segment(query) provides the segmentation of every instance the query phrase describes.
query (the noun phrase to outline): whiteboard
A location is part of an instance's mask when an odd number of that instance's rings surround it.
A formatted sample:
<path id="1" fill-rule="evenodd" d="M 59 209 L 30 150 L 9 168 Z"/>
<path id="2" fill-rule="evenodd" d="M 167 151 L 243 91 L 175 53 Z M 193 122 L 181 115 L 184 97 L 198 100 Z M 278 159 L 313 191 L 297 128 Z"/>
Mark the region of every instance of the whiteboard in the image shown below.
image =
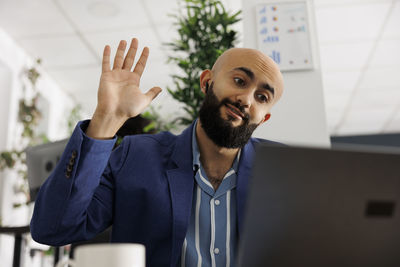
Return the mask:
<path id="1" fill-rule="evenodd" d="M 307 4 L 304 0 L 303 2 L 267 3 L 256 5 L 257 35 L 258 49 L 273 59 L 279 66 L 281 71 L 313 69 L 313 62 L 311 44 L 310 39 L 309 22 L 307 11 Z"/>

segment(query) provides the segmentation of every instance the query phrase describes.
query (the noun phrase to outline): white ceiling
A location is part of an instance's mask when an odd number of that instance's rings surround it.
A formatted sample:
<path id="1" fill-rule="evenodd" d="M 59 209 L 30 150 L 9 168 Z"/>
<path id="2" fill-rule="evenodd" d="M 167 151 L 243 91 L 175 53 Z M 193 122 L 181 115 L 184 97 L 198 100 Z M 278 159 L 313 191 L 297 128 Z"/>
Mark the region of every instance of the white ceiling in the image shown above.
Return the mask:
<path id="1" fill-rule="evenodd" d="M 141 48 L 146 45 L 150 47 L 150 55 L 147 68 L 142 80 L 142 87 L 146 90 L 156 85 L 166 88 L 167 85 L 172 85 L 170 75 L 178 70 L 165 63 L 168 52 L 162 44 L 172 40 L 176 35 L 169 13 L 176 13 L 179 7 L 176 0 L 8 0 L 0 0 L 0 26 L 14 38 L 19 45 L 35 58 L 42 58 L 43 66 L 56 81 L 79 102 L 83 105 L 89 114 L 93 112 L 96 102 L 96 94 L 100 72 L 101 55 L 105 44 L 109 44 L 115 49 L 120 39 L 130 40 L 133 36 L 139 39 Z M 400 132 L 400 0 L 314 0 L 325 98 L 328 127 L 331 135 L 340 135 Z M 164 89 L 161 96 L 155 102 L 167 111 L 176 106 Z M 237 11 L 241 5 L 241 0 L 225 0 L 228 10 Z M 241 29 L 239 25 L 235 29 Z"/>

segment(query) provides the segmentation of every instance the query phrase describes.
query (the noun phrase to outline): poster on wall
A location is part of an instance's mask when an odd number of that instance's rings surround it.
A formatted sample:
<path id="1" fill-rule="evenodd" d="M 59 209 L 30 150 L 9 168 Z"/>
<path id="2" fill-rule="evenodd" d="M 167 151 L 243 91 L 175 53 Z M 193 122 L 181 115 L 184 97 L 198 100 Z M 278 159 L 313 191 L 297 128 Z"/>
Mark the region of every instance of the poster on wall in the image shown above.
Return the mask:
<path id="1" fill-rule="evenodd" d="M 308 21 L 307 6 L 306 2 L 283 2 L 279 3 L 269 3 L 259 4 L 256 6 L 257 34 L 258 49 L 273 59 L 279 66 L 281 71 L 296 70 L 302 70 L 313 69 L 313 62 Z"/>

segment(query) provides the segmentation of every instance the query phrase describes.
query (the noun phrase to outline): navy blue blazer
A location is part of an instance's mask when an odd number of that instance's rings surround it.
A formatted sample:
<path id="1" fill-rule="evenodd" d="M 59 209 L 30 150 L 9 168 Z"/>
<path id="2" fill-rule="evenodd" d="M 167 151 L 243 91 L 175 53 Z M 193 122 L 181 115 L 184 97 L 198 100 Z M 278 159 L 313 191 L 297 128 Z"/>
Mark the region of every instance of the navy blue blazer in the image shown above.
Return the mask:
<path id="1" fill-rule="evenodd" d="M 31 233 L 34 240 L 41 243 L 58 246 L 89 239 L 106 229 L 109 225 L 113 225 L 111 242 L 119 242 L 140 243 L 146 245 L 146 258 L 147 266 L 175 266 L 178 262 L 189 221 L 194 183 L 192 161 L 192 125 L 177 136 L 167 132 L 153 135 L 140 135 L 126 136 L 120 146 L 112 151 L 115 140 L 100 141 L 86 137 L 82 129 L 87 128 L 88 120 L 77 125 L 56 168 L 41 188 L 37 198 L 31 223 Z M 238 170 L 237 191 L 238 227 L 240 230 L 243 220 L 247 187 L 255 150 L 254 145 L 261 140 L 252 138 L 242 150 Z"/>

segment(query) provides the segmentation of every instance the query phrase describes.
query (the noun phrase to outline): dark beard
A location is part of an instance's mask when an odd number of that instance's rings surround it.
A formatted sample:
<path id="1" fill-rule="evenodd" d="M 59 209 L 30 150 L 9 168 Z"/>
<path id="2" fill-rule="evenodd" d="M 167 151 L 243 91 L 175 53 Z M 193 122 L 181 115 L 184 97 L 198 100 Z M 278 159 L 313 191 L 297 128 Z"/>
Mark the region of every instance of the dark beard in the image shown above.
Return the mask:
<path id="1" fill-rule="evenodd" d="M 227 148 L 241 148 L 245 146 L 254 131 L 258 126 L 258 124 L 249 124 L 249 115 L 244 112 L 244 107 L 239 104 L 238 102 L 234 103 L 227 98 L 225 98 L 220 101 L 219 102 L 213 91 L 213 82 L 206 91 L 205 99 L 200 109 L 199 114 L 201 125 L 207 135 L 217 146 Z M 236 127 L 232 126 L 233 117 L 228 116 L 228 122 L 222 118 L 220 108 L 227 104 L 231 104 L 240 110 L 245 115 L 242 119 L 244 124 Z"/>

